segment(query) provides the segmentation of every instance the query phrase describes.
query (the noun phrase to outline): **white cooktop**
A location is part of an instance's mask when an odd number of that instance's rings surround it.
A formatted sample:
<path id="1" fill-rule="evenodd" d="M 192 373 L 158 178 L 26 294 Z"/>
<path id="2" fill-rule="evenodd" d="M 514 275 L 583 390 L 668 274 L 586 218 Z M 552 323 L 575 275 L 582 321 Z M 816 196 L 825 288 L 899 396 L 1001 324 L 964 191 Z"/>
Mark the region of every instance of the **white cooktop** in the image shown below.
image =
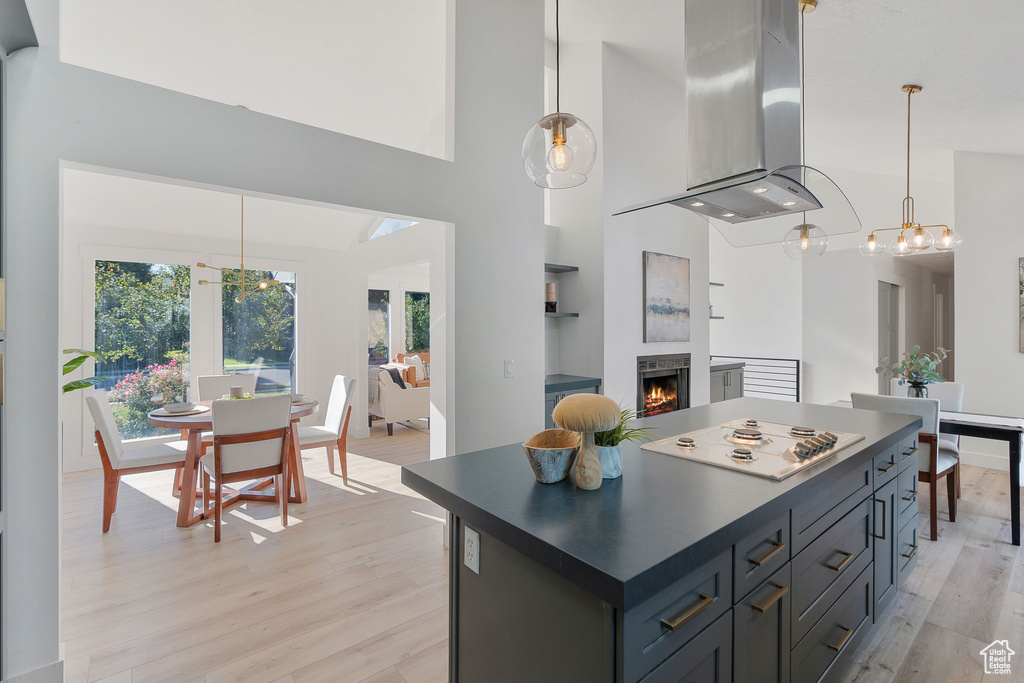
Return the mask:
<path id="1" fill-rule="evenodd" d="M 847 447 L 864 439 L 863 435 L 814 428 L 809 425 L 801 426 L 747 419 L 739 419 L 725 424 L 706 428 L 645 444 L 641 448 L 653 451 L 779 481 L 828 458 Z"/>

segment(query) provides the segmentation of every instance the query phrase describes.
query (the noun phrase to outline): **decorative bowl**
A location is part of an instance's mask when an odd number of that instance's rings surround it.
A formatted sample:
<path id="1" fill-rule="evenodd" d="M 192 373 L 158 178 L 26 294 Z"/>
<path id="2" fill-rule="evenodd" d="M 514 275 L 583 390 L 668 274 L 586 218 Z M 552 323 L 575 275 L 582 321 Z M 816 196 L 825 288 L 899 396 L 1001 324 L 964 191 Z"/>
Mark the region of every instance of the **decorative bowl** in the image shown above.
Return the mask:
<path id="1" fill-rule="evenodd" d="M 525 452 L 538 482 L 546 484 L 560 482 L 567 477 L 577 454 L 579 447 L 579 435 L 571 431 L 560 429 L 549 429 L 535 435 L 522 444 Z"/>
<path id="2" fill-rule="evenodd" d="M 172 414 L 189 412 L 195 408 L 196 404 L 193 402 L 184 402 L 180 403 L 167 404 L 163 407 L 165 411 Z"/>

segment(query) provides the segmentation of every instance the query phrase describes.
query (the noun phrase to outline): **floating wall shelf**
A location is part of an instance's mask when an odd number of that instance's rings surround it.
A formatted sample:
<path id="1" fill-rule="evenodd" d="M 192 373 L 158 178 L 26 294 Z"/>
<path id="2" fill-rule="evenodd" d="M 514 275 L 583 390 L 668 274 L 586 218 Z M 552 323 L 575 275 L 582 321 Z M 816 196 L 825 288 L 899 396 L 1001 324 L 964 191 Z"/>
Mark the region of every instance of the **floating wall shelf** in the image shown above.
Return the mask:
<path id="1" fill-rule="evenodd" d="M 726 318 L 723 316 L 710 316 L 710 319 L 713 320 L 723 320 Z"/>
<path id="2" fill-rule="evenodd" d="M 579 313 L 563 312 L 557 312 L 553 313 L 549 312 L 545 312 L 545 316 L 549 318 L 579 318 Z"/>
<path id="3" fill-rule="evenodd" d="M 723 283 L 713 282 L 709 282 L 709 285 L 712 286 L 720 287 L 724 287 L 726 285 Z"/>
<path id="4" fill-rule="evenodd" d="M 580 271 L 577 266 L 549 263 L 545 263 L 545 272 L 557 274 Z"/>

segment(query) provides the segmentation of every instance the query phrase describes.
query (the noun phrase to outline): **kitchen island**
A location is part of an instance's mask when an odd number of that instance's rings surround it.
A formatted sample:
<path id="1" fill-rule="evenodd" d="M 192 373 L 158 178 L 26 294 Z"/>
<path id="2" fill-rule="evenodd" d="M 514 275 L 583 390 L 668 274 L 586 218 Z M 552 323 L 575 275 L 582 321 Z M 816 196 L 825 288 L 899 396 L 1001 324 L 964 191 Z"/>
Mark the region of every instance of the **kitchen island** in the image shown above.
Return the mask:
<path id="1" fill-rule="evenodd" d="M 916 562 L 916 442 L 920 418 L 831 407 L 744 398 L 645 419 L 662 438 L 746 417 L 862 434 L 865 439 L 780 482 L 623 445 L 623 476 L 592 492 L 577 490 L 567 481 L 551 485 L 537 484 L 519 443 L 403 467 L 402 482 L 451 511 L 451 681 L 724 681 L 816 681 L 839 670 Z"/>

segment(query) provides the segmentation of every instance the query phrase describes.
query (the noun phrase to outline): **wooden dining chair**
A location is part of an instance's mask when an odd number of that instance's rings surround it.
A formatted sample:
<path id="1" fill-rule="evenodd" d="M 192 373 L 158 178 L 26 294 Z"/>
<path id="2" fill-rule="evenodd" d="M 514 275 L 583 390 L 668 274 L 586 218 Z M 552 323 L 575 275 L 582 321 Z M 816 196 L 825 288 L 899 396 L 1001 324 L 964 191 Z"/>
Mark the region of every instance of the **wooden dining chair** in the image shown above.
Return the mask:
<path id="1" fill-rule="evenodd" d="M 928 397 L 939 400 L 941 410 L 945 410 L 958 412 L 962 411 L 965 388 L 965 383 L 947 381 L 928 384 Z M 939 441 L 938 446 L 939 452 L 945 452 L 959 459 L 959 441 L 960 437 L 956 435 L 939 433 L 938 437 Z M 891 395 L 896 396 L 907 396 L 908 385 L 898 386 L 898 379 L 892 378 Z M 961 488 L 959 467 L 957 468 L 956 479 L 956 486 L 957 498 L 961 498 Z"/>
<path id="2" fill-rule="evenodd" d="M 86 396 L 85 400 L 96 427 L 95 434 L 104 475 L 104 490 L 102 532 L 109 532 L 111 518 L 116 509 L 120 477 L 124 475 L 163 470 L 176 470 L 175 481 L 180 480 L 188 445 L 178 442 L 164 443 L 129 449 L 125 449 L 108 402 L 102 393 L 94 392 Z"/>
<path id="3" fill-rule="evenodd" d="M 938 536 L 937 489 L 940 480 L 946 476 L 949 516 L 950 523 L 956 523 L 959 471 L 959 452 L 943 446 L 944 442 L 938 438 L 940 401 L 934 398 L 914 398 L 851 393 L 853 407 L 885 412 L 921 416 L 923 421 L 922 431 L 918 434 L 918 481 L 929 484 L 929 511 L 931 540 L 936 541 Z"/>
<path id="4" fill-rule="evenodd" d="M 275 476 L 275 497 L 280 506 L 283 526 L 287 526 L 287 509 L 289 486 L 289 462 L 291 454 L 290 422 L 291 408 L 291 395 L 275 395 L 243 400 L 215 400 L 212 404 L 213 437 L 212 452 L 202 456 L 200 462 L 203 469 L 204 510 L 210 510 L 210 486 L 212 477 L 215 484 L 213 503 L 215 518 L 214 541 L 220 542 L 224 484 L 264 477 Z"/>
<path id="5" fill-rule="evenodd" d="M 330 474 L 335 474 L 333 449 L 337 446 L 341 466 L 343 482 L 347 487 L 347 434 L 356 380 L 338 374 L 334 379 L 326 411 L 324 426 L 299 426 L 298 431 L 300 450 L 326 447 Z"/>

